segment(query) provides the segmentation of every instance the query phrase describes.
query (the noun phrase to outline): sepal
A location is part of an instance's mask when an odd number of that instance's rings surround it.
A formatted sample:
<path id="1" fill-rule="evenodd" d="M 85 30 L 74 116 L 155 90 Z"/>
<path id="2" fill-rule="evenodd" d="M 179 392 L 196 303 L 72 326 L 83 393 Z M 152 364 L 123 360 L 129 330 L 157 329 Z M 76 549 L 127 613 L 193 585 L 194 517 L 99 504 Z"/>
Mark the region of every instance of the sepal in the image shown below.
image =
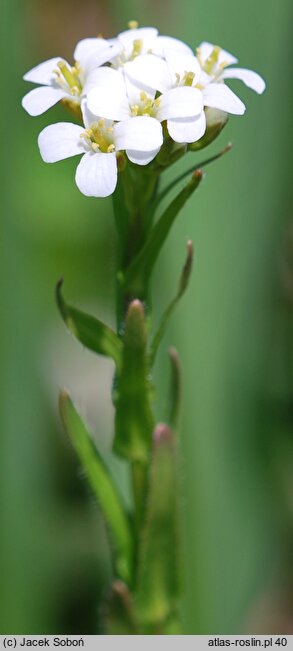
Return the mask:
<path id="1" fill-rule="evenodd" d="M 197 151 L 204 148 L 213 142 L 220 134 L 223 129 L 226 125 L 228 121 L 228 114 L 221 110 L 208 107 L 205 108 L 206 120 L 206 130 L 203 136 L 197 141 L 188 145 L 188 149 L 192 151 Z"/>

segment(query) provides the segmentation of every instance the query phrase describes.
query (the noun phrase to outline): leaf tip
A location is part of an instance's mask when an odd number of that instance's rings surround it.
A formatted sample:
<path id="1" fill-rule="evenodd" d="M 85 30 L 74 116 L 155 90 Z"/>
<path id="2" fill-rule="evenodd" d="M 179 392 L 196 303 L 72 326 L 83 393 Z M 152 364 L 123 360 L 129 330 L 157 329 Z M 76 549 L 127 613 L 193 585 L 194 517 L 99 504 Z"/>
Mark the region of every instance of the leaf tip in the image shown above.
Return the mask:
<path id="1" fill-rule="evenodd" d="M 203 170 L 201 169 L 196 169 L 193 173 L 192 178 L 197 181 L 200 181 L 202 179 L 203 175 Z"/>
<path id="2" fill-rule="evenodd" d="M 67 390 L 66 389 L 62 389 L 59 394 L 59 409 L 62 419 L 64 419 L 65 415 L 65 410 L 67 409 L 68 405 L 70 402 L 70 396 Z"/>
<path id="3" fill-rule="evenodd" d="M 62 275 L 58 280 L 56 284 L 56 290 L 60 290 L 64 282 L 64 278 Z"/>

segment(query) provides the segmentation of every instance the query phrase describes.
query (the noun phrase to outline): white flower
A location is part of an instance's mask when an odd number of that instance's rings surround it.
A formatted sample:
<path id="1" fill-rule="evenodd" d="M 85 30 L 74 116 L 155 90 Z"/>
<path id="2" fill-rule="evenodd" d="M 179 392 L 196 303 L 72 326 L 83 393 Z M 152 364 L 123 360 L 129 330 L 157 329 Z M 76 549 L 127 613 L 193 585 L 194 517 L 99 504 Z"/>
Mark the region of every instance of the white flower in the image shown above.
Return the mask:
<path id="1" fill-rule="evenodd" d="M 26 94 L 22 101 L 22 105 L 29 114 L 33 116 L 40 115 L 62 99 L 66 99 L 79 104 L 83 96 L 87 93 L 90 88 L 96 84 L 97 75 L 99 75 L 100 66 L 111 59 L 118 52 L 118 47 L 101 38 L 96 38 L 92 39 L 85 39 L 77 44 L 74 54 L 75 66 L 70 66 L 62 57 L 55 57 L 36 66 L 24 75 L 24 80 L 41 85 Z"/>
<path id="2" fill-rule="evenodd" d="M 81 126 L 69 123 L 59 123 L 48 126 L 40 133 L 38 141 L 41 155 L 45 162 L 52 163 L 72 156 L 84 154 L 77 168 L 75 177 L 76 183 L 80 191 L 87 196 L 104 197 L 111 195 L 115 190 L 117 182 L 117 152 L 125 150 L 130 159 L 141 165 L 145 165 L 153 159 L 161 147 L 163 140 L 161 127 L 157 121 L 148 117 L 137 117 L 115 124 L 111 121 L 97 118 L 91 114 L 84 101 L 82 105 L 85 127 L 85 131 L 81 132 Z"/>
<path id="3" fill-rule="evenodd" d="M 170 102 L 178 96 L 182 100 L 180 106 L 173 107 L 163 119 L 167 119 L 167 130 L 174 141 L 180 143 L 187 142 L 191 143 L 201 138 L 205 131 L 206 125 L 202 92 L 197 86 L 200 75 L 200 67 L 196 57 L 191 54 L 182 53 L 172 49 L 165 49 L 165 60 L 151 54 L 141 56 L 125 65 L 125 76 L 135 84 L 142 84 L 151 89 L 154 94 L 157 90 L 162 94 L 154 101 L 160 103 L 164 97 Z"/>
<path id="4" fill-rule="evenodd" d="M 118 56 L 111 61 L 112 66 L 117 69 L 123 67 L 128 61 L 132 61 L 138 56 L 151 53 L 163 57 L 165 48 L 172 48 L 179 52 L 192 54 L 191 48 L 183 42 L 175 38 L 167 36 L 161 36 L 156 28 L 150 27 L 138 28 L 137 23 L 133 20 L 133 27 L 118 34 L 117 38 L 111 40 L 110 42 L 120 49 Z"/>
<path id="5" fill-rule="evenodd" d="M 200 82 L 205 86 L 214 82 L 220 82 L 226 79 L 238 79 L 244 82 L 244 84 L 259 94 L 263 93 L 266 86 L 262 77 L 257 73 L 251 70 L 239 68 L 228 68 L 228 66 L 239 62 L 233 55 L 219 47 L 207 42 L 202 42 L 197 49 L 197 56 L 202 70 Z"/>
<path id="6" fill-rule="evenodd" d="M 119 71 L 108 68 L 108 86 L 93 88 L 88 94 L 87 101 L 89 109 L 95 114 L 113 120 L 125 120 L 135 116 L 149 116 L 161 122 L 167 120 L 168 129 L 173 120 L 178 120 L 180 124 L 187 121 L 192 121 L 203 112 L 202 92 L 195 88 L 180 86 L 171 88 L 156 98 L 156 90 L 142 84 L 133 83 L 126 75 L 125 79 Z M 139 64 L 140 60 L 144 61 L 147 67 L 149 59 L 158 59 L 153 55 L 143 55 L 134 61 Z M 171 136 L 176 140 L 175 133 Z"/>
<path id="7" fill-rule="evenodd" d="M 238 61 L 232 55 L 207 43 L 203 43 L 198 50 L 198 56 L 183 53 L 168 48 L 164 50 L 165 61 L 153 55 L 143 55 L 128 63 L 124 67 L 125 73 L 133 82 L 144 84 L 162 93 L 175 88 L 182 87 L 201 90 L 203 106 L 220 110 L 227 113 L 241 115 L 245 112 L 245 106 L 233 91 L 223 83 L 225 78 L 238 78 L 259 93 L 263 92 L 265 85 L 261 77 L 253 71 L 235 68 L 226 70 L 225 66 Z M 204 110 L 195 117 L 186 119 L 182 116 L 168 120 L 167 126 L 170 136 L 177 142 L 194 142 L 203 136 L 206 128 L 206 116 Z"/>

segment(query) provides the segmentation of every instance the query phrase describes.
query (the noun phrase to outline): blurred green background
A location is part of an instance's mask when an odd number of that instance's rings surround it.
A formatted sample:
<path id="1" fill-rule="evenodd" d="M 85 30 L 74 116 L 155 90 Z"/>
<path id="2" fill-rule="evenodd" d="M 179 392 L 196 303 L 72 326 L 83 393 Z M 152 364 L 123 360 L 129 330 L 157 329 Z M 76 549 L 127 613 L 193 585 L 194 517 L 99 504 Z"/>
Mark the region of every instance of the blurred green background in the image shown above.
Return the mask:
<path id="1" fill-rule="evenodd" d="M 40 160 L 36 135 L 47 124 L 68 118 L 58 106 L 39 118 L 30 118 L 20 107 L 21 96 L 30 88 L 21 78 L 26 71 L 48 57 L 59 55 L 70 59 L 75 43 L 82 37 L 102 33 L 108 38 L 125 28 L 128 20 L 135 18 L 143 25 L 152 25 L 195 46 L 203 39 L 217 43 L 238 56 L 241 66 L 258 70 L 267 81 L 267 92 L 260 98 L 236 81 L 230 84 L 248 106 L 244 118 L 232 117 L 218 140 L 208 149 L 211 154 L 231 140 L 234 146 L 231 153 L 207 169 L 206 179 L 177 222 L 156 270 L 154 308 L 157 315 L 174 292 L 188 237 L 193 240 L 197 258 L 191 285 L 166 335 L 156 370 L 159 418 L 163 419 L 167 388 L 167 350 L 170 342 L 180 350 L 184 384 L 182 431 L 182 508 L 186 586 L 182 607 L 186 633 L 293 633 L 293 506 L 292 381 L 293 222 L 290 201 L 291 179 L 290 114 L 290 1 L 178 0 L 145 1 L 117 0 L 3 0 L 1 27 L 2 58 L 1 265 L 1 442 L 0 633 L 95 633 L 99 628 L 99 601 L 110 581 L 111 569 L 103 523 L 60 425 L 57 410 L 58 388 L 68 387 L 108 457 L 112 432 L 112 411 L 110 399 L 112 364 L 88 353 L 70 338 L 59 318 L 54 301 L 54 284 L 61 274 L 65 279 L 65 296 L 113 324 L 115 247 L 111 200 L 91 200 L 80 194 L 73 182 L 75 159 L 48 166 Z M 113 469 L 127 495 L 127 477 L 122 462 Z M 190 156 L 176 167 L 179 171 L 205 156 Z"/>

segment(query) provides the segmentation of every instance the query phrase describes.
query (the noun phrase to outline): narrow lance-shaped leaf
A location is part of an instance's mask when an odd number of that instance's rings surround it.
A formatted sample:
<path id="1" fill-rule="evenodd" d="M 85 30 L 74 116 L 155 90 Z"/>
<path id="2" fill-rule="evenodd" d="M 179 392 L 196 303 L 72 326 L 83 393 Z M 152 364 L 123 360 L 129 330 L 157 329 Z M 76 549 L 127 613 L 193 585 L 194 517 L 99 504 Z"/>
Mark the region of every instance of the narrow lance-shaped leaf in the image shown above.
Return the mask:
<path id="1" fill-rule="evenodd" d="M 141 301 L 135 300 L 129 305 L 126 317 L 121 372 L 117 374 L 114 400 L 116 408 L 114 448 L 116 453 L 133 461 L 148 462 L 151 445 L 151 439 L 153 427 L 153 418 L 150 403 L 150 389 L 148 375 L 148 367 L 146 350 L 147 338 L 144 309 Z"/>
<path id="2" fill-rule="evenodd" d="M 169 349 L 170 366 L 171 366 L 169 394 L 169 408 L 168 421 L 171 427 L 175 432 L 178 428 L 179 414 L 180 410 L 181 394 L 181 372 L 179 358 L 178 353 L 174 347 Z"/>
<path id="3" fill-rule="evenodd" d="M 132 577 L 133 547 L 132 531 L 126 511 L 108 470 L 93 442 L 80 416 L 76 410 L 67 392 L 63 391 L 60 395 L 60 411 L 63 424 L 82 465 L 90 485 L 100 505 L 109 529 L 114 546 L 114 556 L 117 574 L 125 581 L 129 583 Z"/>
<path id="4" fill-rule="evenodd" d="M 176 614 L 176 608 L 181 586 L 178 499 L 176 446 L 174 434 L 166 424 L 158 424 L 154 432 L 153 451 L 149 480 L 148 500 L 145 524 L 142 536 L 138 559 L 138 573 L 135 592 L 135 603 L 140 618 L 146 626 L 162 627 L 167 620 Z"/>
<path id="5" fill-rule="evenodd" d="M 192 269 L 193 257 L 193 250 L 192 241 L 187 241 L 187 253 L 184 266 L 180 278 L 177 294 L 166 309 L 161 319 L 159 327 L 151 345 L 150 354 L 150 367 L 154 363 L 159 345 L 163 337 L 170 318 L 177 304 L 183 295 L 188 286 L 189 281 Z"/>
<path id="6" fill-rule="evenodd" d="M 122 344 L 120 340 L 113 330 L 103 323 L 94 317 L 67 304 L 64 300 L 61 291 L 63 281 L 62 279 L 57 283 L 56 290 L 56 297 L 58 306 L 63 319 L 69 330 L 84 346 L 96 353 L 110 357 L 114 360 L 118 367 L 120 366 L 121 358 Z"/>
<path id="7" fill-rule="evenodd" d="M 145 245 L 133 262 L 129 268 L 125 278 L 125 285 L 131 295 L 143 296 L 151 274 L 161 249 L 178 214 L 185 204 L 188 199 L 199 185 L 203 175 L 201 170 L 196 170 L 187 184 L 180 192 L 163 213 L 161 217 L 153 228 Z"/>

